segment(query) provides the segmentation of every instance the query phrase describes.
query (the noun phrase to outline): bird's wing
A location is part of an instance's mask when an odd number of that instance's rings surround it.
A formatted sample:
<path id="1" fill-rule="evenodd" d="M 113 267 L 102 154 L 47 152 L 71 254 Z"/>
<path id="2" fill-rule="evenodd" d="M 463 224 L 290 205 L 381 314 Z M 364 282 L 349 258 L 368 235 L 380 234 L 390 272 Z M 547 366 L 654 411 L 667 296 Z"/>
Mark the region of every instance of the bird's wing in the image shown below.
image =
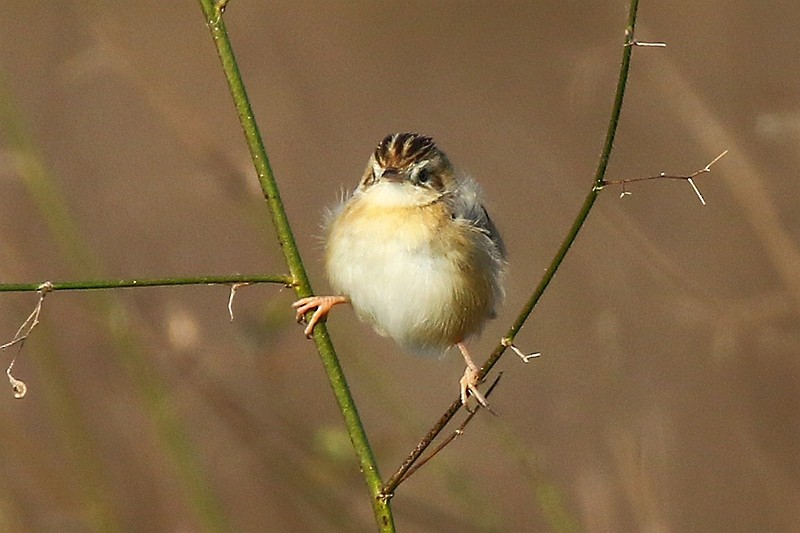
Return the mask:
<path id="1" fill-rule="evenodd" d="M 475 180 L 468 177 L 460 177 L 458 184 L 458 189 L 453 196 L 453 209 L 455 217 L 465 220 L 485 234 L 495 244 L 500 259 L 506 259 L 506 249 L 499 232 L 484 206 L 481 199 L 482 194 L 480 187 Z"/>

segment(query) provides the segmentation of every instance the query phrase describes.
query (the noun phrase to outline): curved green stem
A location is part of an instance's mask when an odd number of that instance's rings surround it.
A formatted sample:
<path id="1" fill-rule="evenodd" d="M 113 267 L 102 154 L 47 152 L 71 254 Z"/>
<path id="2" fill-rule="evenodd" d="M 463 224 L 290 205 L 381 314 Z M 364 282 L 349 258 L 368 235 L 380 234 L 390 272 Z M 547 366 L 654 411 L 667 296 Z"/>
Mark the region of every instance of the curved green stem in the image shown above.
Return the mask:
<path id="1" fill-rule="evenodd" d="M 482 375 L 486 374 L 497 362 L 506 348 L 515 338 L 539 301 L 578 235 L 603 185 L 619 122 L 629 73 L 633 44 L 633 38 L 638 8 L 638 0 L 631 0 L 628 23 L 625 32 L 625 40 L 614 102 L 604 144 L 592 184 L 571 227 L 542 278 L 529 299 L 504 337 L 505 342 L 500 342 L 482 368 Z"/>
<path id="2" fill-rule="evenodd" d="M 224 3 L 215 3 L 211 0 L 199 0 L 211 32 L 246 139 L 255 168 L 277 232 L 277 237 L 293 280 L 293 285 L 299 298 L 313 293 L 290 226 L 258 127 L 256 123 L 223 20 Z M 380 497 L 382 484 L 377 464 L 338 359 L 324 324 L 319 324 L 314 330 L 314 338 L 325 370 L 338 404 L 372 498 L 372 505 L 377 525 L 381 531 L 394 531 L 393 517 L 388 500 Z"/>
<path id="3" fill-rule="evenodd" d="M 519 332 L 541 298 L 577 237 L 599 193 L 602 188 L 618 125 L 624 99 L 630 65 L 632 49 L 635 42 L 633 38 L 638 7 L 638 0 L 631 0 L 628 22 L 626 26 L 622 60 L 620 68 L 614 102 L 604 144 L 592 184 L 572 225 L 540 281 L 504 337 L 481 368 L 479 376 L 482 380 L 495 365 Z M 392 476 L 385 484 L 383 489 L 384 493 L 391 494 L 404 479 L 406 474 L 428 447 L 460 409 L 462 405 L 460 399 L 456 399 Z"/>

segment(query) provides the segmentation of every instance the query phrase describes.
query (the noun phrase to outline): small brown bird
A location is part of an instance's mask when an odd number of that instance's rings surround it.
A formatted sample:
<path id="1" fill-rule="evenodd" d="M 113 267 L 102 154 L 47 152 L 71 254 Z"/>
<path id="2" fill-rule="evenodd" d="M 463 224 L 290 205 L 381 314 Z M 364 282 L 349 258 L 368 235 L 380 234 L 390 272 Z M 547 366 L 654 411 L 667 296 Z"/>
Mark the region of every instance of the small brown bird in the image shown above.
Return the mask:
<path id="1" fill-rule="evenodd" d="M 503 297 L 502 279 L 505 267 L 505 248 L 497 230 L 481 202 L 479 186 L 469 177 L 457 175 L 447 157 L 429 137 L 413 133 L 397 133 L 384 138 L 373 153 L 359 185 L 326 219 L 326 246 L 325 261 L 328 278 L 336 295 L 304 297 L 293 304 L 300 322 L 308 311 L 315 310 L 304 331 L 308 337 L 334 305 L 350 302 L 361 320 L 370 324 L 379 334 L 390 337 L 407 350 L 422 355 L 442 356 L 450 347 L 457 345 L 468 367 L 460 381 L 461 401 L 466 404 L 468 390 L 484 407 L 487 401 L 477 388 L 479 369 L 470 356 L 464 342 L 480 332 L 486 320 L 493 317 Z"/>

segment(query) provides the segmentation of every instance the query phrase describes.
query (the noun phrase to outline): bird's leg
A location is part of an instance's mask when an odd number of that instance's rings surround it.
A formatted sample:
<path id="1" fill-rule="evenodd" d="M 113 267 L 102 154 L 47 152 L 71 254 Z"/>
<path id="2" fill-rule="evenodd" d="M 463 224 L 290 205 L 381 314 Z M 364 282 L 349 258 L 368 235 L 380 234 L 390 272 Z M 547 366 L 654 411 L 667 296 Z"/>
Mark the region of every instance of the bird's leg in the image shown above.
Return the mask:
<path id="1" fill-rule="evenodd" d="M 296 311 L 296 319 L 299 324 L 305 322 L 305 314 L 313 309 L 314 312 L 307 324 L 304 333 L 308 339 L 312 337 L 313 330 L 317 323 L 324 319 L 333 307 L 338 304 L 349 303 L 349 298 L 342 296 L 313 296 L 302 298 L 294 302 L 292 306 Z"/>
<path id="2" fill-rule="evenodd" d="M 479 381 L 478 376 L 480 369 L 471 358 L 467 349 L 463 342 L 459 342 L 457 345 L 467 365 L 466 369 L 463 376 L 460 381 L 460 391 L 462 404 L 466 406 L 467 396 L 467 389 L 484 408 L 489 408 L 486 399 L 483 395 L 477 388 Z"/>

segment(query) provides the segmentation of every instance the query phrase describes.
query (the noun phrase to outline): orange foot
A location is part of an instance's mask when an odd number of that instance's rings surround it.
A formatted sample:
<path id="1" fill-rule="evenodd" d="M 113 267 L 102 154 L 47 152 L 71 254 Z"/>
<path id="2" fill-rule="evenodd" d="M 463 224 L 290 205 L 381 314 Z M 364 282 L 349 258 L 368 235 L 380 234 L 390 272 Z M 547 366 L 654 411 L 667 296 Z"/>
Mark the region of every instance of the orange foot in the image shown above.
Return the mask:
<path id="1" fill-rule="evenodd" d="M 489 408 L 486 399 L 482 393 L 478 390 L 477 386 L 479 382 L 478 375 L 480 370 L 472 360 L 464 344 L 462 343 L 456 343 L 463 356 L 467 365 L 466 369 L 463 376 L 460 380 L 460 394 L 462 404 L 466 406 L 467 400 L 467 391 L 469 391 L 484 408 Z"/>
<path id="2" fill-rule="evenodd" d="M 313 296 L 302 298 L 294 302 L 292 306 L 296 311 L 296 319 L 299 324 L 305 322 L 305 314 L 310 311 L 315 310 L 307 324 L 304 333 L 308 339 L 312 337 L 313 330 L 317 323 L 324 319 L 333 307 L 338 304 L 349 303 L 349 298 L 342 296 Z"/>

